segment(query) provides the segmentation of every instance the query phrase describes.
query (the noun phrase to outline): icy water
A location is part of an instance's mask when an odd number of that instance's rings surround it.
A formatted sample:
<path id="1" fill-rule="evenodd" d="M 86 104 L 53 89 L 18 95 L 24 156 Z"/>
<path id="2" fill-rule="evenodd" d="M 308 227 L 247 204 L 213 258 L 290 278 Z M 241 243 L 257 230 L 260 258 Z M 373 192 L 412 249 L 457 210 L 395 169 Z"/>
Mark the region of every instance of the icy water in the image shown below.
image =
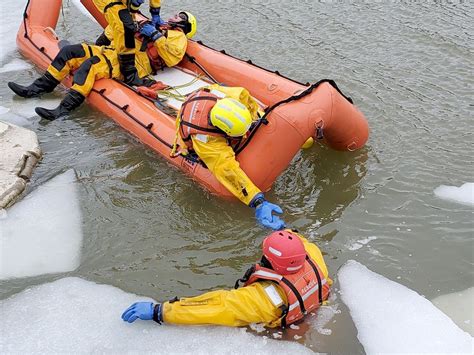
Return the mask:
<path id="1" fill-rule="evenodd" d="M 430 299 L 473 287 L 473 208 L 435 197 L 433 190 L 441 185 L 460 185 L 474 180 L 473 148 L 474 26 L 474 4 L 468 1 L 413 2 L 409 1 L 346 2 L 332 1 L 195 1 L 164 1 L 163 17 L 184 6 L 199 18 L 199 39 L 210 46 L 275 70 L 302 82 L 315 82 L 323 78 L 333 79 L 367 116 L 372 133 L 366 148 L 352 153 L 335 152 L 320 146 L 301 152 L 275 184 L 268 197 L 283 207 L 285 221 L 316 242 L 324 252 L 332 276 L 346 260 L 355 259 L 370 269 L 410 288 Z M 83 217 L 84 241 L 80 266 L 76 271 L 0 282 L 0 298 L 5 298 L 30 286 L 69 276 L 77 276 L 96 282 L 114 285 L 126 291 L 165 300 L 178 295 L 190 295 L 221 287 L 232 287 L 233 283 L 259 255 L 261 240 L 269 232 L 256 225 L 252 211 L 239 203 L 225 201 L 209 194 L 100 113 L 84 105 L 67 120 L 45 124 L 34 117 L 23 119 L 38 135 L 45 155 L 34 174 L 29 189 L 33 189 L 59 173 L 72 168 L 77 172 Z M 286 331 L 282 338 L 303 343 L 315 351 L 337 353 L 363 353 L 354 324 L 337 291 L 339 286 L 336 281 L 332 306 L 338 310 L 321 331 L 316 317 L 310 317 L 299 329 Z M 66 0 L 63 14 L 56 32 L 72 41 L 93 40 L 99 29 Z M 1 105 L 27 117 L 32 110 L 28 103 L 12 95 L 5 83 L 10 80 L 28 83 L 39 74 L 34 68 L 0 74 Z M 5 63 L 22 56 L 14 52 L 6 56 Z M 48 99 L 62 97 L 60 89 Z"/>

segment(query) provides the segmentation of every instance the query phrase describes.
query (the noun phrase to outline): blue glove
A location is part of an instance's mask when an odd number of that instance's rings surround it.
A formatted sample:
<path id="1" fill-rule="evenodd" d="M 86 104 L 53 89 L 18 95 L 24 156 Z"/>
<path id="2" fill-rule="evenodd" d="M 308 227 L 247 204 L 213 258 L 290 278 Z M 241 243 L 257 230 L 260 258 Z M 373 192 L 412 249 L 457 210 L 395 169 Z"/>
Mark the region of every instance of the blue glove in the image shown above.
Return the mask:
<path id="1" fill-rule="evenodd" d="M 160 25 L 164 24 L 160 17 L 160 12 L 161 8 L 159 7 L 156 8 L 150 7 L 150 13 L 152 17 L 151 20 L 152 24 L 156 27 L 160 26 Z"/>
<path id="2" fill-rule="evenodd" d="M 161 306 L 159 303 L 155 305 L 151 302 L 136 302 L 124 311 L 121 317 L 125 321 L 132 323 L 137 319 L 148 320 L 154 320 L 161 324 L 162 319 Z"/>
<path id="3" fill-rule="evenodd" d="M 155 15 L 152 15 L 151 21 L 154 26 L 157 27 L 164 24 L 166 22 L 163 22 L 159 14 Z"/>
<path id="4" fill-rule="evenodd" d="M 146 24 L 140 29 L 140 33 L 149 38 L 153 40 L 151 41 L 155 41 L 161 37 L 162 35 L 153 25 L 149 24 Z"/>
<path id="5" fill-rule="evenodd" d="M 277 205 L 269 202 L 265 200 L 262 193 L 258 193 L 252 200 L 249 205 L 252 207 L 256 208 L 255 215 L 258 221 L 264 226 L 275 230 L 279 230 L 285 228 L 285 224 L 283 220 L 278 216 L 271 213 L 274 212 L 278 214 L 283 213 L 282 209 Z"/>
<path id="6" fill-rule="evenodd" d="M 131 5 L 136 8 L 137 8 L 144 3 L 144 0 L 131 0 Z"/>

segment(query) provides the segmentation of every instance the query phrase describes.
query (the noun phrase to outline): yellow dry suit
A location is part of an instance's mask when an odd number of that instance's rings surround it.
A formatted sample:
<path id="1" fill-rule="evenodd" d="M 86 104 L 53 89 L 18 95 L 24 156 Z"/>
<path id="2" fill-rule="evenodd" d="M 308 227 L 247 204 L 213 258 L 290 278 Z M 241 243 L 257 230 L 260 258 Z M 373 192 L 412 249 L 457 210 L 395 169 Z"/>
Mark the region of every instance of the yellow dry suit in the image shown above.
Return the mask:
<path id="1" fill-rule="evenodd" d="M 135 54 L 135 33 L 137 29 L 134 21 L 133 14 L 139 11 L 131 6 L 130 5 L 130 0 L 93 0 L 95 5 L 101 13 L 103 13 L 108 23 L 108 34 L 113 36 L 108 36 L 109 39 L 113 40 L 118 54 Z M 150 0 L 150 12 L 159 11 L 161 4 L 161 0 Z"/>
<path id="2" fill-rule="evenodd" d="M 190 135 L 191 143 L 187 145 L 195 152 L 222 185 L 226 187 L 231 193 L 244 203 L 248 205 L 255 196 L 261 191 L 250 179 L 240 167 L 239 163 L 236 159 L 234 150 L 229 144 L 228 137 L 222 134 L 216 135 L 205 134 L 205 131 L 194 130 Z M 227 97 L 237 99 L 248 108 L 251 113 L 253 120 L 258 119 L 259 107 L 257 103 L 246 89 L 239 87 L 226 87 L 215 84 L 206 88 L 210 95 L 214 95 L 219 98 Z M 206 124 L 209 112 L 212 108 L 212 104 L 204 103 L 202 100 L 193 102 L 189 107 L 190 109 L 181 110 L 177 120 L 177 127 L 178 131 L 186 122 L 198 122 L 197 126 Z M 202 106 L 207 105 L 203 110 L 197 109 L 197 106 Z M 181 140 L 186 139 L 181 130 Z M 196 112 L 200 112 L 198 118 Z M 202 127 L 208 130 L 209 127 Z M 185 102 L 182 106 L 187 106 Z"/>
<path id="3" fill-rule="evenodd" d="M 208 292 L 201 295 L 163 303 L 163 322 L 177 324 L 200 325 L 244 326 L 253 323 L 261 323 L 268 327 L 280 327 L 283 314 L 282 305 L 288 306 L 288 301 L 285 292 L 277 283 L 270 281 L 258 281 L 241 288 L 230 290 L 220 290 Z M 299 234 L 308 256 L 316 263 L 327 282 L 330 286 L 333 281 L 329 278 L 327 268 L 320 249 L 315 245 Z"/>

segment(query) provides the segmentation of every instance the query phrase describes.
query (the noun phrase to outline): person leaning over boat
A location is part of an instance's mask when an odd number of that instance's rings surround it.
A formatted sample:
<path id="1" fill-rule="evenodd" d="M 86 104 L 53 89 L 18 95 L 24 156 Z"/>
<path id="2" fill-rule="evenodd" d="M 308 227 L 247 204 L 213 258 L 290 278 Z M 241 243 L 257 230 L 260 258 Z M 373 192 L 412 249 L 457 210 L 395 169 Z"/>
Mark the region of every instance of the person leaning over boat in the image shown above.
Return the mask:
<path id="1" fill-rule="evenodd" d="M 10 81 L 8 85 L 17 95 L 27 98 L 36 97 L 53 91 L 56 86 L 74 70 L 73 84 L 65 97 L 57 108 L 51 110 L 40 107 L 35 108 L 36 113 L 43 118 L 53 120 L 66 115 L 81 105 L 91 91 L 96 80 L 104 78 L 121 78 L 117 51 L 112 47 L 89 45 L 84 43 L 64 46 L 55 57 L 44 75 L 37 79 L 30 86 L 23 86 Z M 150 86 L 157 82 L 146 76 L 165 66 L 175 66 L 183 57 L 187 47 L 187 39 L 196 33 L 196 21 L 193 15 L 188 12 L 181 12 L 169 20 L 168 24 L 157 29 L 153 25 L 145 24 L 141 29 L 142 35 L 146 37 L 143 43 L 137 38 L 137 44 L 142 47 L 136 57 L 138 73 L 144 84 Z"/>
<path id="2" fill-rule="evenodd" d="M 93 0 L 94 4 L 98 9 L 104 15 L 113 38 L 114 45 L 118 55 L 119 70 L 123 76 L 124 83 L 133 86 L 139 86 L 146 85 L 142 78 L 138 75 L 135 58 L 136 50 L 135 33 L 138 29 L 134 18 L 135 14 L 139 12 L 139 8 L 144 2 L 144 0 Z M 155 27 L 162 24 L 160 16 L 161 0 L 150 0 L 150 13 L 152 16 L 152 22 Z"/>
<path id="3" fill-rule="evenodd" d="M 220 183 L 242 202 L 255 210 L 256 219 L 266 227 L 278 230 L 285 227 L 285 222 L 274 213 L 281 214 L 283 210 L 277 205 L 266 201 L 265 196 L 240 167 L 239 163 L 236 159 L 234 149 L 245 137 L 253 121 L 258 119 L 259 107 L 256 101 L 244 87 L 226 87 L 215 84 L 205 88 L 198 90 L 187 97 L 182 106 L 177 118 L 177 133 L 171 156 L 175 155 L 179 137 L 183 142 L 178 146 L 183 147 L 179 153 L 186 156 L 190 152 L 194 152 L 214 175 Z"/>
<path id="4" fill-rule="evenodd" d="M 287 326 L 300 320 L 307 314 L 317 309 L 328 297 L 332 281 L 328 275 L 328 271 L 321 252 L 318 247 L 293 230 L 275 231 L 262 242 L 263 255 L 260 262 L 252 266 L 245 274 L 243 278 L 237 281 L 234 290 L 219 290 L 188 298 L 174 299 L 164 303 L 135 302 L 122 313 L 122 320 L 131 323 L 138 319 L 155 321 L 160 324 L 164 323 L 194 325 L 244 326 L 253 323 L 261 323 L 269 327 Z M 239 282 L 243 282 L 244 286 L 239 289 Z"/>

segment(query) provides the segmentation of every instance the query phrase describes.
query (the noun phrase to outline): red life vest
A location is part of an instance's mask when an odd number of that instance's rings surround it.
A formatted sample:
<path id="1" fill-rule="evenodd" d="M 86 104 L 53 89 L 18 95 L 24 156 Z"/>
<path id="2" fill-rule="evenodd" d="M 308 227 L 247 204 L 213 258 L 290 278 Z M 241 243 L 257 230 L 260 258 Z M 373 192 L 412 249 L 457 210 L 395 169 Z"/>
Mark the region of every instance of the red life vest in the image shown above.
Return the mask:
<path id="1" fill-rule="evenodd" d="M 236 282 L 236 289 L 238 286 L 238 282 L 243 281 L 246 286 L 258 281 L 265 280 L 273 281 L 279 285 L 285 293 L 287 298 L 288 304 L 282 309 L 281 326 L 285 327 L 298 321 L 304 318 L 307 313 L 317 309 L 329 296 L 330 288 L 318 265 L 307 255 L 303 268 L 295 274 L 281 275 L 270 269 L 257 264 L 253 266 L 246 272 L 245 277 Z"/>
<path id="2" fill-rule="evenodd" d="M 200 134 L 215 136 L 227 137 L 225 133 L 210 124 L 210 112 L 219 97 L 209 92 L 209 90 L 203 89 L 190 95 L 183 104 L 181 108 L 180 130 L 181 138 L 188 148 L 191 149 L 192 147 L 191 135 Z"/>

